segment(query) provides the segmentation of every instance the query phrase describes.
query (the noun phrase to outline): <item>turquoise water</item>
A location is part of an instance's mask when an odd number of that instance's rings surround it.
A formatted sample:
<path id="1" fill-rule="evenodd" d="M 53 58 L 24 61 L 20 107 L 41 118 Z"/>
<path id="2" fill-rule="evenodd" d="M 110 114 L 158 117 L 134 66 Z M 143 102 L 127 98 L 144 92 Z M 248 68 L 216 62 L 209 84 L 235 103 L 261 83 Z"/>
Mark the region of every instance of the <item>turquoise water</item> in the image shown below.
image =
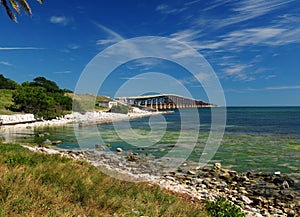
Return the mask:
<path id="1" fill-rule="evenodd" d="M 258 171 L 271 172 L 280 171 L 284 173 L 300 173 L 300 107 L 229 107 L 227 110 L 227 120 L 225 132 L 222 142 L 210 163 L 219 162 L 226 166 L 238 171 Z M 36 129 L 36 132 L 46 131 L 51 133 L 51 139 L 64 141 L 58 148 L 70 149 L 81 148 L 85 149 L 89 148 L 93 149 L 95 144 L 108 145 L 110 150 L 115 151 L 119 146 L 123 149 L 125 153 L 130 152 L 147 153 L 159 158 L 173 150 L 173 157 L 182 157 L 183 153 L 191 152 L 188 156 L 189 160 L 197 162 L 202 154 L 208 138 L 211 127 L 211 109 L 220 110 L 223 108 L 202 108 L 198 110 L 192 109 L 186 109 L 178 110 L 171 114 L 166 114 L 163 116 L 138 119 L 130 121 L 129 125 L 117 124 L 121 129 L 121 133 L 117 134 L 113 124 L 109 124 L 76 128 L 78 134 L 76 139 L 73 127 L 62 127 L 43 129 Z M 200 120 L 194 118 L 199 112 Z M 80 146 L 76 140 L 79 139 Z M 184 121 L 182 117 L 186 117 Z"/>

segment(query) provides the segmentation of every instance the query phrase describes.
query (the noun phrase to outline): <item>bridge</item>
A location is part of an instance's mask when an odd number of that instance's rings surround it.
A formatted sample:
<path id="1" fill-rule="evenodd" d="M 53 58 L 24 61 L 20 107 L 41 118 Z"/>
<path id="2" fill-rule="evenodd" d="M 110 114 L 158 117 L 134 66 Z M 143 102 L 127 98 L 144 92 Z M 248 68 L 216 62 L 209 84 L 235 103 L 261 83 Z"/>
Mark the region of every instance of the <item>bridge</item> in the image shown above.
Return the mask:
<path id="1" fill-rule="evenodd" d="M 156 110 L 174 109 L 181 108 L 192 108 L 207 107 L 211 107 L 215 106 L 211 104 L 203 101 L 177 95 L 173 94 L 157 94 L 155 95 L 138 96 L 126 97 L 116 97 L 115 99 L 120 102 L 129 105 L 136 107 L 142 108 L 146 108 Z"/>

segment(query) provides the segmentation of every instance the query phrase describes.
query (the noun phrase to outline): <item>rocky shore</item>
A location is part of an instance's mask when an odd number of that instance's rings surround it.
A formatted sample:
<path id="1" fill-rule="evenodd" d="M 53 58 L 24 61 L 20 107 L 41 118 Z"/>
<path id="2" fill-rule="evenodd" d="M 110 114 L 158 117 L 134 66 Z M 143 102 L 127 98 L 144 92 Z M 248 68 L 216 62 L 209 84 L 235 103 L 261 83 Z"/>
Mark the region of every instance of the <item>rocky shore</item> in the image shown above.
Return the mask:
<path id="1" fill-rule="evenodd" d="M 25 146 L 31 150 L 51 154 L 59 154 L 74 159 L 84 159 L 110 175 L 129 181 L 144 181 L 153 183 L 174 192 L 183 193 L 189 195 L 190 200 L 214 200 L 219 197 L 224 197 L 233 203 L 241 207 L 247 217 L 260 216 L 285 216 L 290 217 L 295 216 L 299 216 L 300 210 L 300 188 L 299 177 L 291 177 L 277 172 L 273 174 L 257 172 L 240 173 L 222 167 L 220 163 L 216 163 L 212 166 L 201 168 L 197 167 L 195 163 L 191 162 L 186 162 L 175 171 L 169 171 L 168 165 L 160 163 L 151 156 L 134 153 L 125 152 L 120 148 L 115 152 L 107 151 L 105 147 L 98 147 L 94 150 L 78 151 L 66 151 L 35 147 L 31 147 Z"/>

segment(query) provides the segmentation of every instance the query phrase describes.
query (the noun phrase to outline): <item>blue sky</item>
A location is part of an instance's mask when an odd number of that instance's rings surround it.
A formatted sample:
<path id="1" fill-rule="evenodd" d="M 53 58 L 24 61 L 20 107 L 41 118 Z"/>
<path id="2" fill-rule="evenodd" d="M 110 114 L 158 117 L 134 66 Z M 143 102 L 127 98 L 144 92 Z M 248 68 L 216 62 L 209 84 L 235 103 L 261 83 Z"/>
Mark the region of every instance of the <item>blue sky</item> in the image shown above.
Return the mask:
<path id="1" fill-rule="evenodd" d="M 18 82 L 29 81 L 38 76 L 43 76 L 55 81 L 63 88 L 74 90 L 77 82 L 83 70 L 93 57 L 115 43 L 136 37 L 149 36 L 158 36 L 171 38 L 187 44 L 198 51 L 209 62 L 216 74 L 223 88 L 227 105 L 232 106 L 258 105 L 262 106 L 287 105 L 300 106 L 300 0 L 212 0 L 162 1 L 130 0 L 126 1 L 116 0 L 105 1 L 87 0 L 45 1 L 42 6 L 35 0 L 30 1 L 33 13 L 31 18 L 25 15 L 18 16 L 18 25 L 10 21 L 4 11 L 0 11 L 0 73 Z M 161 61 L 154 59 L 145 59 L 141 61 L 133 61 L 117 68 L 100 90 L 100 94 L 113 96 L 122 83 L 147 72 L 163 72 L 175 78 L 191 92 L 193 97 L 207 100 L 205 92 L 199 85 L 200 78 L 196 81 L 188 72 L 168 61 Z M 152 92 L 160 92 L 160 88 L 156 89 Z"/>

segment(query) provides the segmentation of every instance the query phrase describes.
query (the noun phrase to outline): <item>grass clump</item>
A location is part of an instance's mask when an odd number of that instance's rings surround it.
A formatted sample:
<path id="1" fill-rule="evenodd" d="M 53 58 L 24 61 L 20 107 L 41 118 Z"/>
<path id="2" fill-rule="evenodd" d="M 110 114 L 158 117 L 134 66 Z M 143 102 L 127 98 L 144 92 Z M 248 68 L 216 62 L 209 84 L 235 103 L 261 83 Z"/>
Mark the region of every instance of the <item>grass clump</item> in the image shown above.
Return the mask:
<path id="1" fill-rule="evenodd" d="M 206 208 L 209 214 L 214 217 L 243 217 L 245 216 L 241 208 L 238 206 L 234 204 L 233 204 L 225 198 L 221 197 L 219 197 L 215 200 L 217 201 L 206 201 Z"/>
<path id="2" fill-rule="evenodd" d="M 144 183 L 133 183 L 117 180 L 102 173 L 96 168 L 82 161 L 75 161 L 55 155 L 47 155 L 31 152 L 18 145 L 0 144 L 0 216 L 208 216 L 203 207 L 199 205 L 191 204 L 176 196 L 168 193 L 157 186 Z"/>

